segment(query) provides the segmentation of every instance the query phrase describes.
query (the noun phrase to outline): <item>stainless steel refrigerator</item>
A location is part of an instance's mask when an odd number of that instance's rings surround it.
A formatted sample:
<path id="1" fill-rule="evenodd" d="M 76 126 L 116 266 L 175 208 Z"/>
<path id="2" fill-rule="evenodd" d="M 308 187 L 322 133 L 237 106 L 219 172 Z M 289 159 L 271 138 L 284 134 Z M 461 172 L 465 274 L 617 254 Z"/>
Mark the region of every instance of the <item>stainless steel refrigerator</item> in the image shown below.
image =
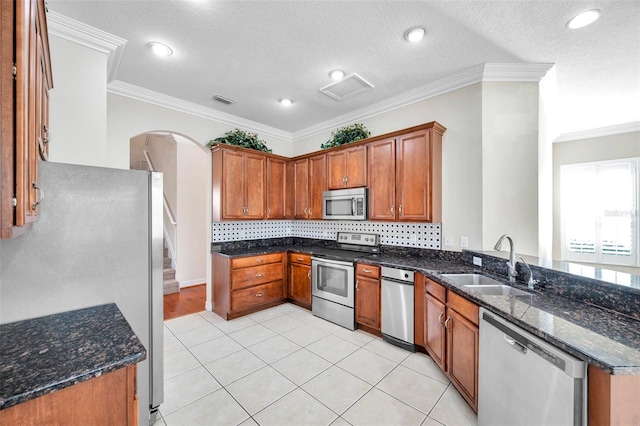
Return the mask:
<path id="1" fill-rule="evenodd" d="M 39 219 L 27 233 L 11 240 L 0 240 L 0 324 L 107 303 L 115 302 L 147 350 L 147 359 L 137 366 L 137 391 L 139 399 L 139 425 L 145 425 L 154 420 L 154 412 L 163 400 L 163 191 L 162 173 L 81 166 L 47 162 L 40 164 L 40 186 L 44 195 L 39 212 Z"/>

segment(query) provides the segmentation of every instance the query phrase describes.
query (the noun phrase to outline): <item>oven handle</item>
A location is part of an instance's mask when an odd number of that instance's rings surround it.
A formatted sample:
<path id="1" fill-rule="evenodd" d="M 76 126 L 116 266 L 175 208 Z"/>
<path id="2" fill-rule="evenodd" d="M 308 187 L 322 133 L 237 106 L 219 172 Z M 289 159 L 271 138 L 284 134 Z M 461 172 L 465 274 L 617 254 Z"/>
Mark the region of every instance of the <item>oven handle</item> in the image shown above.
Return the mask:
<path id="1" fill-rule="evenodd" d="M 352 199 L 352 206 L 351 215 L 354 216 L 355 216 L 356 208 L 356 199 L 354 196 Z"/>
<path id="2" fill-rule="evenodd" d="M 340 261 L 331 259 L 312 257 L 312 263 L 315 262 L 316 264 L 321 263 L 333 264 L 345 267 L 353 267 L 353 262 Z"/>

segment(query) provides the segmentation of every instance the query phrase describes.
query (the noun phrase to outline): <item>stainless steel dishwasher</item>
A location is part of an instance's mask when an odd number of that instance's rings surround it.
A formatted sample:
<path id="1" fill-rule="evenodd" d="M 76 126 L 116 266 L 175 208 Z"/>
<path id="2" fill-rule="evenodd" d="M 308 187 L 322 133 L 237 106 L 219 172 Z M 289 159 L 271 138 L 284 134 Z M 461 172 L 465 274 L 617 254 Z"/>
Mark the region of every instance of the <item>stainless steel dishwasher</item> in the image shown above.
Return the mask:
<path id="1" fill-rule="evenodd" d="M 585 363 L 481 307 L 480 311 L 479 376 L 479 385 L 478 424 L 487 426 L 546 425 L 560 425 L 577 426 L 586 424 L 586 367 Z"/>
<path id="2" fill-rule="evenodd" d="M 381 297 L 382 311 L 382 336 L 385 341 L 413 352 L 415 352 L 414 337 L 414 271 L 404 270 L 386 267 L 382 267 L 382 293 Z"/>

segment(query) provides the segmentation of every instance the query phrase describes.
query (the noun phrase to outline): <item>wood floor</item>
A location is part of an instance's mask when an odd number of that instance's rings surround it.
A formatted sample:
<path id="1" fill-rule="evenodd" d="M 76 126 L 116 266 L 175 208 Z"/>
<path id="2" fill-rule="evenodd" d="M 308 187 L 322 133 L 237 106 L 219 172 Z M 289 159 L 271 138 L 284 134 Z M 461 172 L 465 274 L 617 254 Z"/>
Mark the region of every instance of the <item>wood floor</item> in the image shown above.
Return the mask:
<path id="1" fill-rule="evenodd" d="M 202 311 L 205 309 L 206 294 L 206 284 L 199 285 L 182 288 L 180 292 L 164 296 L 164 320 L 171 319 Z"/>

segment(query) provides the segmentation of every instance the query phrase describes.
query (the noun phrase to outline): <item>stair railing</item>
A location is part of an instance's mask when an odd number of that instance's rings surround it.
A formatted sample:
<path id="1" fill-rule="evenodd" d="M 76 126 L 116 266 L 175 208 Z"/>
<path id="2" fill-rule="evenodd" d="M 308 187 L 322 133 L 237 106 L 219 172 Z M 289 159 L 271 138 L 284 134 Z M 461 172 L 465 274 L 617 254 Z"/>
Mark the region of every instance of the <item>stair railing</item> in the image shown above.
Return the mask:
<path id="1" fill-rule="evenodd" d="M 175 220 L 163 190 L 163 204 L 164 206 L 163 223 L 164 236 L 170 256 L 172 260 L 172 267 L 175 268 L 178 258 L 177 257 L 177 221 Z M 148 151 L 144 150 L 143 153 L 146 159 L 148 171 L 156 171 L 150 158 Z M 167 228 L 167 224 L 171 224 L 169 228 Z"/>

